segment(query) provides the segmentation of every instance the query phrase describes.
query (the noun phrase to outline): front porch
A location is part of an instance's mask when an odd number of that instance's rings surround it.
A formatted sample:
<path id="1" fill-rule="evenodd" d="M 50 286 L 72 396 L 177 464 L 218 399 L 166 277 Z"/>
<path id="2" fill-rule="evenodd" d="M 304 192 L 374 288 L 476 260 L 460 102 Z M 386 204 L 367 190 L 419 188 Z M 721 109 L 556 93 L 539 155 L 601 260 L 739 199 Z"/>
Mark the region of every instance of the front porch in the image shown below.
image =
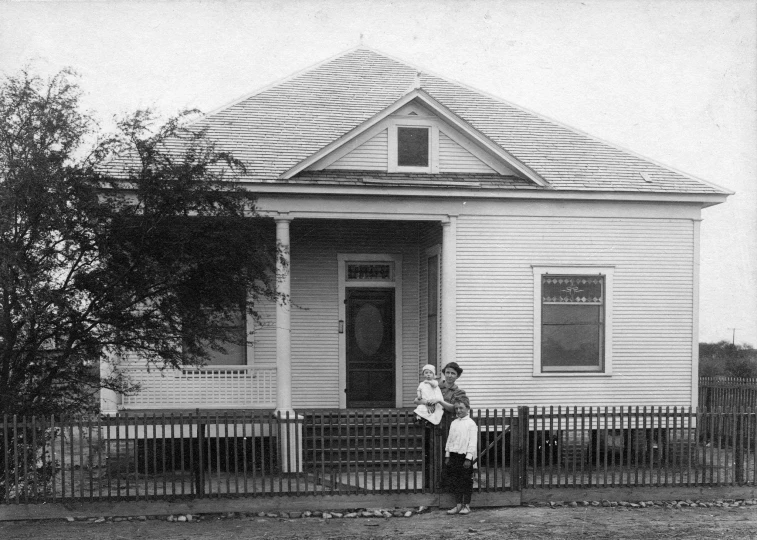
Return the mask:
<path id="1" fill-rule="evenodd" d="M 455 218 L 446 216 L 405 216 L 378 221 L 374 213 L 351 219 L 317 219 L 275 215 L 275 238 L 283 253 L 277 269 L 277 292 L 285 301 L 255 304 L 262 319 L 245 322 L 249 343 L 232 365 L 228 354 L 207 366 L 163 370 L 145 367 L 136 356 L 119 363 L 131 380 L 141 385 L 141 392 L 129 396 L 104 391 L 101 396 L 101 412 L 143 411 L 274 409 L 284 412 L 304 408 L 399 408 L 411 406 L 418 382 L 418 368 L 425 363 L 440 365 L 455 357 L 454 309 L 454 279 L 454 243 Z M 445 302 L 439 301 L 444 290 Z"/>

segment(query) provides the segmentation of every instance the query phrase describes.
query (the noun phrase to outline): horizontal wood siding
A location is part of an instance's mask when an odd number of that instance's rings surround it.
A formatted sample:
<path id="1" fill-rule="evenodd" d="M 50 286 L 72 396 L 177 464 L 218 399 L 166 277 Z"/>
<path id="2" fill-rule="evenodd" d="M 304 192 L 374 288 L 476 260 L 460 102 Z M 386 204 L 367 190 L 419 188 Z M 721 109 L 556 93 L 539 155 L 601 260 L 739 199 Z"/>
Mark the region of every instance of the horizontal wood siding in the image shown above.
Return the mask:
<path id="1" fill-rule="evenodd" d="M 449 137 L 440 131 L 439 136 L 439 169 L 440 173 L 449 172 L 481 173 L 495 173 L 495 171 Z"/>
<path id="2" fill-rule="evenodd" d="M 651 219 L 491 217 L 461 216 L 458 221 L 457 262 L 457 359 L 466 371 L 459 384 L 468 391 L 474 407 L 513 407 L 521 405 L 690 405 L 693 308 L 693 226 L 690 220 Z M 570 266 L 587 264 L 614 266 L 613 376 L 533 377 L 533 330 L 534 318 L 532 265 Z"/>
<path id="3" fill-rule="evenodd" d="M 293 402 L 294 407 L 336 408 L 339 404 L 340 389 L 338 378 L 339 368 L 338 345 L 338 282 L 337 253 L 401 253 L 403 257 L 402 353 L 403 359 L 403 398 L 405 406 L 411 404 L 418 382 L 417 366 L 418 358 L 418 224 L 403 222 L 293 220 L 291 227 L 292 360 Z"/>
<path id="4" fill-rule="evenodd" d="M 355 149 L 328 166 L 327 169 L 364 170 L 377 170 L 386 171 L 388 168 L 388 134 L 386 129 L 385 129 Z"/>

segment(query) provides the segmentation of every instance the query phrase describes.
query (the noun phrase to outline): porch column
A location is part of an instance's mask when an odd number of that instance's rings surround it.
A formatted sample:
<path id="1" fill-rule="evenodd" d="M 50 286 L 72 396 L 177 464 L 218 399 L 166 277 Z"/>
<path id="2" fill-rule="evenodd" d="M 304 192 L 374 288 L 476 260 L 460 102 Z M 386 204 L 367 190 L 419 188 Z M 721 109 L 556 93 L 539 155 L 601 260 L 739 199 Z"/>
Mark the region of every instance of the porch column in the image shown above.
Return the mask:
<path id="1" fill-rule="evenodd" d="M 290 284 L 290 218 L 275 218 L 277 248 L 281 251 L 277 254 L 276 275 L 276 291 L 277 295 L 276 318 L 277 399 L 277 412 L 284 414 L 288 411 L 292 414 L 291 367 L 291 321 L 290 298 L 291 291 Z"/>
<path id="2" fill-rule="evenodd" d="M 456 360 L 456 224 L 457 216 L 450 216 L 448 221 L 442 223 L 442 235 L 441 300 L 441 349 L 442 368 L 448 363 Z"/>
<path id="3" fill-rule="evenodd" d="M 302 420 L 294 411 L 292 405 L 291 360 L 291 287 L 290 226 L 291 218 L 275 218 L 277 247 L 276 281 L 277 303 L 276 311 L 277 405 L 275 413 L 284 424 L 278 431 L 279 443 L 279 462 L 283 473 L 302 472 Z"/>

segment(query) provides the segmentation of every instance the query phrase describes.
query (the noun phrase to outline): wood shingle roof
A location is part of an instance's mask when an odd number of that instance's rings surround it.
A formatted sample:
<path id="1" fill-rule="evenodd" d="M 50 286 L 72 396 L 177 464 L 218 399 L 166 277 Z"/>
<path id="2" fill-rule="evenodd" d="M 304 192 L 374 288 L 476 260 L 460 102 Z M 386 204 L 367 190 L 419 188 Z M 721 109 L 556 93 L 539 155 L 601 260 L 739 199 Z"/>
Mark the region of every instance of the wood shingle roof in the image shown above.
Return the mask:
<path id="1" fill-rule="evenodd" d="M 282 182 L 281 175 L 401 99 L 413 85 L 418 72 L 417 68 L 373 50 L 361 47 L 347 52 L 275 85 L 241 99 L 201 119 L 196 125 L 206 129 L 219 148 L 230 151 L 246 165 L 248 182 Z M 420 73 L 420 88 L 494 143 L 536 172 L 549 185 L 530 188 L 555 190 L 706 194 L 725 194 L 729 192 L 703 181 L 661 165 L 520 108 L 514 105 L 435 75 Z M 314 174 L 304 171 L 287 182 L 350 182 L 366 176 L 358 174 Z M 523 189 L 530 182 L 504 177 L 495 185 L 500 189 Z"/>

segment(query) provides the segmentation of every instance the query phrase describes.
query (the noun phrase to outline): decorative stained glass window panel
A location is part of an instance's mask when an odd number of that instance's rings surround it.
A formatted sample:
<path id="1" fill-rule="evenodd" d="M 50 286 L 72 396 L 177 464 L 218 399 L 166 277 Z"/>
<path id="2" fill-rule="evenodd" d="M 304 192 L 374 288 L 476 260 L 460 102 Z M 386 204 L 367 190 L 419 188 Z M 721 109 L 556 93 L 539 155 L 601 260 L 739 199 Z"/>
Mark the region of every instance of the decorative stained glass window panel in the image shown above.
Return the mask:
<path id="1" fill-rule="evenodd" d="M 429 128 L 419 128 L 397 127 L 397 166 L 404 166 L 429 167 Z"/>
<path id="2" fill-rule="evenodd" d="M 347 263 L 347 280 L 356 281 L 391 281 L 394 279 L 393 272 L 393 263 Z"/>
<path id="3" fill-rule="evenodd" d="M 543 371 L 599 371 L 603 370 L 604 352 L 604 276 L 571 276 L 542 275 L 542 309 L 541 362 Z"/>
<path id="4" fill-rule="evenodd" d="M 603 303 L 603 294 L 604 276 L 560 276 L 544 275 L 542 278 L 542 298 L 544 302 L 577 303 Z"/>

